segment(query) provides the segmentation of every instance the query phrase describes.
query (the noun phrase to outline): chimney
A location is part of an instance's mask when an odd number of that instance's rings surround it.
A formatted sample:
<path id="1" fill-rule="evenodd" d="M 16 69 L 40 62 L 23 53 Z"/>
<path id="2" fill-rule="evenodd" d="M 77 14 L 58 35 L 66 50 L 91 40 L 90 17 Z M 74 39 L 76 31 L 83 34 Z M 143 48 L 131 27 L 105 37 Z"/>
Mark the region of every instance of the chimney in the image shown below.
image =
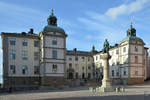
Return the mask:
<path id="1" fill-rule="evenodd" d="M 74 48 L 74 52 L 78 51 L 77 50 L 77 48 Z"/>
<path id="2" fill-rule="evenodd" d="M 29 32 L 27 33 L 31 34 L 35 34 L 33 32 L 35 31 L 31 28 Z"/>

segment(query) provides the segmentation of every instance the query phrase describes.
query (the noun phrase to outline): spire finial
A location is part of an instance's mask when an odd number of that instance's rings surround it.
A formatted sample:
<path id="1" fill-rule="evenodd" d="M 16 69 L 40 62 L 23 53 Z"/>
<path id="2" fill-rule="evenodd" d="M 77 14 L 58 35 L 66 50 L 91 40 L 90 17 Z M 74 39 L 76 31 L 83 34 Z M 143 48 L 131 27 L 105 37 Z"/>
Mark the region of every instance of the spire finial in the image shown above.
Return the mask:
<path id="1" fill-rule="evenodd" d="M 131 30 L 133 28 L 132 23 L 133 25 L 132 21 L 130 26 Z"/>
<path id="2" fill-rule="evenodd" d="M 54 15 L 53 12 L 53 7 L 51 10 L 51 15 L 53 16 Z"/>
<path id="3" fill-rule="evenodd" d="M 95 46 L 93 44 L 92 49 L 93 50 L 95 50 Z"/>

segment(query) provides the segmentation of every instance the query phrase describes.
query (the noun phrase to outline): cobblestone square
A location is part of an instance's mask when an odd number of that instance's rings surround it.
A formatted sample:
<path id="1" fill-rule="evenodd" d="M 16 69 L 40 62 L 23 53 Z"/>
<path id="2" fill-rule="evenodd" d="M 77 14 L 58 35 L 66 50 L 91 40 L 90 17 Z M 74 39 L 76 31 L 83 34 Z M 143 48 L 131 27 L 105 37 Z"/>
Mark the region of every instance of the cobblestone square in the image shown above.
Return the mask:
<path id="1" fill-rule="evenodd" d="M 125 90 L 125 92 L 117 92 L 119 93 L 113 92 L 102 93 L 98 92 L 93 92 L 89 91 L 88 87 L 82 87 L 72 88 L 60 90 L 41 90 L 21 92 L 14 92 L 10 94 L 8 93 L 4 93 L 0 94 L 0 100 L 150 100 L 150 85 L 142 85 L 140 86 L 127 86 Z"/>

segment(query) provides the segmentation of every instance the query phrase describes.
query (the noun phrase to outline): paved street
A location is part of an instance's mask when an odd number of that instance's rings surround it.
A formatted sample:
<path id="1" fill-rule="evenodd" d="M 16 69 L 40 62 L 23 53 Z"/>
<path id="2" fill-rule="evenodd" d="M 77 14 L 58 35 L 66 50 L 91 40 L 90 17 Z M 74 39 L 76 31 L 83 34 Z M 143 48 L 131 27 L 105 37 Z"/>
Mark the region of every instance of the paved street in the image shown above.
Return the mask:
<path id="1" fill-rule="evenodd" d="M 88 87 L 85 87 L 75 88 L 64 90 L 57 90 L 49 91 L 51 90 L 39 91 L 21 92 L 17 92 L 9 94 L 7 93 L 0 94 L 0 100 L 121 100 L 150 100 L 150 85 L 144 85 L 142 86 L 132 86 L 126 87 L 126 91 L 123 93 L 117 93 L 113 92 L 105 93 L 100 93 L 96 92 L 96 93 L 88 91 Z"/>

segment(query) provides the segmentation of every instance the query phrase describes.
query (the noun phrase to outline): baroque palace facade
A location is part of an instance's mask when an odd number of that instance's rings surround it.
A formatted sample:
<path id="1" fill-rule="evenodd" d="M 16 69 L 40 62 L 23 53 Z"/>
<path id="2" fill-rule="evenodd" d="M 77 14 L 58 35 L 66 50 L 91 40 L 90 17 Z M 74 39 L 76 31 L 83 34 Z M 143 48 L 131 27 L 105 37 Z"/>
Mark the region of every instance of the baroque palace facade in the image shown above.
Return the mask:
<path id="1" fill-rule="evenodd" d="M 101 51 L 97 51 L 93 45 L 92 50 L 88 52 L 84 51 L 79 51 L 75 48 L 74 50 L 66 50 L 66 39 L 67 35 L 63 29 L 57 26 L 57 19 L 54 15 L 52 10 L 51 15 L 47 18 L 48 24 L 39 34 L 34 34 L 34 33 L 32 28 L 28 33 L 23 32 L 21 33 L 10 33 L 2 32 L 1 35 L 2 39 L 3 59 L 3 81 L 4 87 L 17 86 L 21 86 L 38 85 L 42 86 L 57 85 L 66 85 L 68 84 L 67 80 L 72 79 L 78 80 L 87 79 L 89 80 L 103 78 L 103 62 L 100 58 Z M 109 73 L 110 71 L 110 76 L 116 83 L 121 81 L 127 84 L 131 84 L 142 83 L 149 77 L 149 72 L 146 70 L 149 68 L 148 63 L 148 54 L 147 49 L 149 48 L 144 47 L 145 44 L 143 40 L 136 36 L 136 30 L 131 26 L 127 31 L 127 35 L 120 43 L 110 47 L 110 55 L 112 56 L 109 62 L 110 66 Z"/>

